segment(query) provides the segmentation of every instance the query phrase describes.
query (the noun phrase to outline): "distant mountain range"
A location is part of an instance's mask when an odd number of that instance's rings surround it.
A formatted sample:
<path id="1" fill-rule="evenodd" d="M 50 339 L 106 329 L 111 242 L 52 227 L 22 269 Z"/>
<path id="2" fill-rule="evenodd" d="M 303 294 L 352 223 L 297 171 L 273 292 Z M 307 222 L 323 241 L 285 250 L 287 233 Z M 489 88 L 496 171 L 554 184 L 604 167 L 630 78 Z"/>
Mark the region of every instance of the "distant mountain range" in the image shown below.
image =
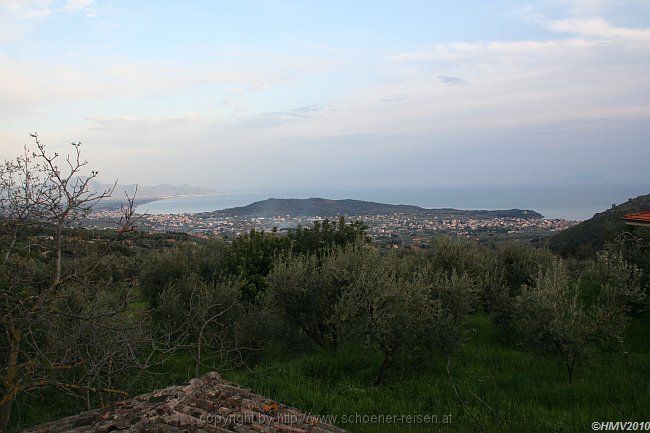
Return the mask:
<path id="1" fill-rule="evenodd" d="M 634 230 L 625 224 L 623 218 L 626 214 L 650 211 L 650 194 L 639 196 L 595 215 L 591 218 L 548 238 L 548 244 L 551 249 L 562 254 L 582 257 L 586 257 L 602 248 L 607 242 L 609 242 L 624 232 Z M 634 228 L 635 233 L 639 236 L 650 238 L 650 229 Z"/>
<path id="2" fill-rule="evenodd" d="M 158 185 L 152 186 L 137 185 L 137 198 L 139 201 L 143 200 L 147 201 L 165 198 L 185 196 L 206 195 L 217 194 L 218 192 L 214 190 L 185 184 L 180 186 L 167 184 L 162 184 Z M 125 191 L 131 196 L 136 192 L 136 184 L 118 184 L 115 188 L 113 195 L 108 201 L 123 201 Z M 105 184 L 98 181 L 91 181 L 89 186 L 91 192 L 100 192 L 111 188 L 113 184 Z"/>
<path id="3" fill-rule="evenodd" d="M 297 199 L 279 199 L 271 198 L 266 200 L 255 202 L 248 205 L 198 214 L 203 217 L 225 217 L 229 216 L 252 217 L 268 217 L 288 215 L 293 216 L 313 216 L 334 217 L 342 215 L 372 215 L 402 213 L 407 214 L 423 214 L 446 218 L 468 218 L 513 217 L 531 219 L 544 217 L 533 210 L 512 209 L 508 210 L 463 210 L 446 208 L 442 209 L 428 209 L 417 206 L 407 205 L 396 205 L 349 199 L 341 200 L 333 200 L 321 198 Z"/>
<path id="4" fill-rule="evenodd" d="M 112 196 L 102 200 L 93 206 L 93 210 L 111 210 L 118 209 L 127 202 L 125 192 L 131 197 L 135 196 L 135 205 L 139 205 L 156 200 L 168 198 L 219 194 L 214 190 L 185 184 L 180 186 L 166 184 L 162 184 L 154 186 L 147 186 L 132 184 L 117 184 L 114 189 Z M 95 180 L 89 182 L 89 192 L 101 193 L 112 188 L 113 184 L 105 184 Z"/>

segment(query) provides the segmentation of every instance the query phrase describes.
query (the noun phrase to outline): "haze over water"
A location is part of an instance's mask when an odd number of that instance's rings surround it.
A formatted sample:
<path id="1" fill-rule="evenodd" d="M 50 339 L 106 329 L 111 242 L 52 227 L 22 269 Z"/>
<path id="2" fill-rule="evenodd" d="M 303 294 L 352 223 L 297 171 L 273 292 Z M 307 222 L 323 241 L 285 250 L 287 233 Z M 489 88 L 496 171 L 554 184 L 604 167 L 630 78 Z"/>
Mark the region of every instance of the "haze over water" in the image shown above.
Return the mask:
<path id="1" fill-rule="evenodd" d="M 333 199 L 355 199 L 394 204 L 404 204 L 415 205 L 427 208 L 490 209 L 531 209 L 541 213 L 546 218 L 558 218 L 579 220 L 588 219 L 596 213 L 606 210 L 613 204 L 619 204 L 630 198 L 650 192 L 650 185 L 636 184 L 613 185 L 524 187 L 470 187 L 423 189 L 373 189 L 357 190 L 335 189 L 311 189 L 278 191 L 274 190 L 224 193 L 217 195 L 166 199 L 144 204 L 138 207 L 136 211 L 157 214 L 170 214 L 204 212 L 246 205 L 256 201 L 272 198 L 304 198 L 317 197 Z"/>

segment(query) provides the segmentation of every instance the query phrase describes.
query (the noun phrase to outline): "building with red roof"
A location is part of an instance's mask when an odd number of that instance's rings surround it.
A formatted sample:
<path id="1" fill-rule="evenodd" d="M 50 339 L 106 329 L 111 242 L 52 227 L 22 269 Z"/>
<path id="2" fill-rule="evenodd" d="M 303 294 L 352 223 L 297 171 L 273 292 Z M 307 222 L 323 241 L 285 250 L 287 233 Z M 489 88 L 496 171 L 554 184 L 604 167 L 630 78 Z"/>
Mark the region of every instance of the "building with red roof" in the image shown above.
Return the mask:
<path id="1" fill-rule="evenodd" d="M 626 224 L 640 226 L 650 227 L 650 211 L 646 211 L 648 212 L 643 212 L 625 215 L 624 218 Z"/>

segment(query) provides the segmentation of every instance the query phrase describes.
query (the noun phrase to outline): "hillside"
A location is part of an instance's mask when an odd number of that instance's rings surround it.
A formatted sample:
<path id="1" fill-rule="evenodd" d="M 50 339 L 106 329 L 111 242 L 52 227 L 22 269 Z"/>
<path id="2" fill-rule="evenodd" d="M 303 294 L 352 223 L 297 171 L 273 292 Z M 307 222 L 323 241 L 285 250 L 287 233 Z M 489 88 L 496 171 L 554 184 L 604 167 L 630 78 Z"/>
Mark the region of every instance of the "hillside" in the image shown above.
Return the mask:
<path id="1" fill-rule="evenodd" d="M 447 218 L 467 218 L 516 217 L 529 219 L 536 218 L 542 218 L 541 214 L 531 210 L 512 209 L 508 210 L 476 210 L 440 209 L 430 209 L 409 205 L 396 205 L 349 199 L 341 200 L 333 200 L 320 198 L 298 199 L 279 199 L 272 198 L 256 202 L 248 205 L 200 214 L 205 217 L 230 216 L 269 217 L 281 215 L 302 216 L 323 216 L 332 217 L 342 215 L 374 215 L 399 213 L 410 214 L 424 214 Z"/>
<path id="2" fill-rule="evenodd" d="M 554 235 L 548 239 L 548 244 L 551 249 L 565 255 L 576 255 L 584 257 L 600 249 L 608 242 L 625 231 L 633 231 L 639 236 L 650 237 L 650 230 L 638 227 L 631 227 L 626 225 L 623 219 L 624 215 L 650 210 L 650 194 L 630 199 L 626 202 L 595 215 L 590 219 Z"/>

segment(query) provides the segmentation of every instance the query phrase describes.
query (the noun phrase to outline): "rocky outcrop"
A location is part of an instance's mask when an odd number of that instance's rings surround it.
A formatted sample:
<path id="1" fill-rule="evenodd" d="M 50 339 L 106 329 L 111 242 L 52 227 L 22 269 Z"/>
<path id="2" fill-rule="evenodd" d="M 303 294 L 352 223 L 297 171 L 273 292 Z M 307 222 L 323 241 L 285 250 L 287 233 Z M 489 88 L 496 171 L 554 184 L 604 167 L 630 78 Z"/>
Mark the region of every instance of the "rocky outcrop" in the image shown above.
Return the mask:
<path id="1" fill-rule="evenodd" d="M 37 426 L 25 431 L 32 433 L 140 432 L 145 433 L 220 433 L 231 432 L 246 433 L 250 432 L 263 433 L 279 432 L 288 433 L 346 433 L 346 431 L 331 425 L 321 423 L 317 418 L 253 393 L 248 389 L 240 387 L 224 380 L 216 373 L 209 373 L 201 378 L 192 380 L 186 385 L 174 386 L 115 403 L 105 408 L 90 411 L 49 423 Z"/>

